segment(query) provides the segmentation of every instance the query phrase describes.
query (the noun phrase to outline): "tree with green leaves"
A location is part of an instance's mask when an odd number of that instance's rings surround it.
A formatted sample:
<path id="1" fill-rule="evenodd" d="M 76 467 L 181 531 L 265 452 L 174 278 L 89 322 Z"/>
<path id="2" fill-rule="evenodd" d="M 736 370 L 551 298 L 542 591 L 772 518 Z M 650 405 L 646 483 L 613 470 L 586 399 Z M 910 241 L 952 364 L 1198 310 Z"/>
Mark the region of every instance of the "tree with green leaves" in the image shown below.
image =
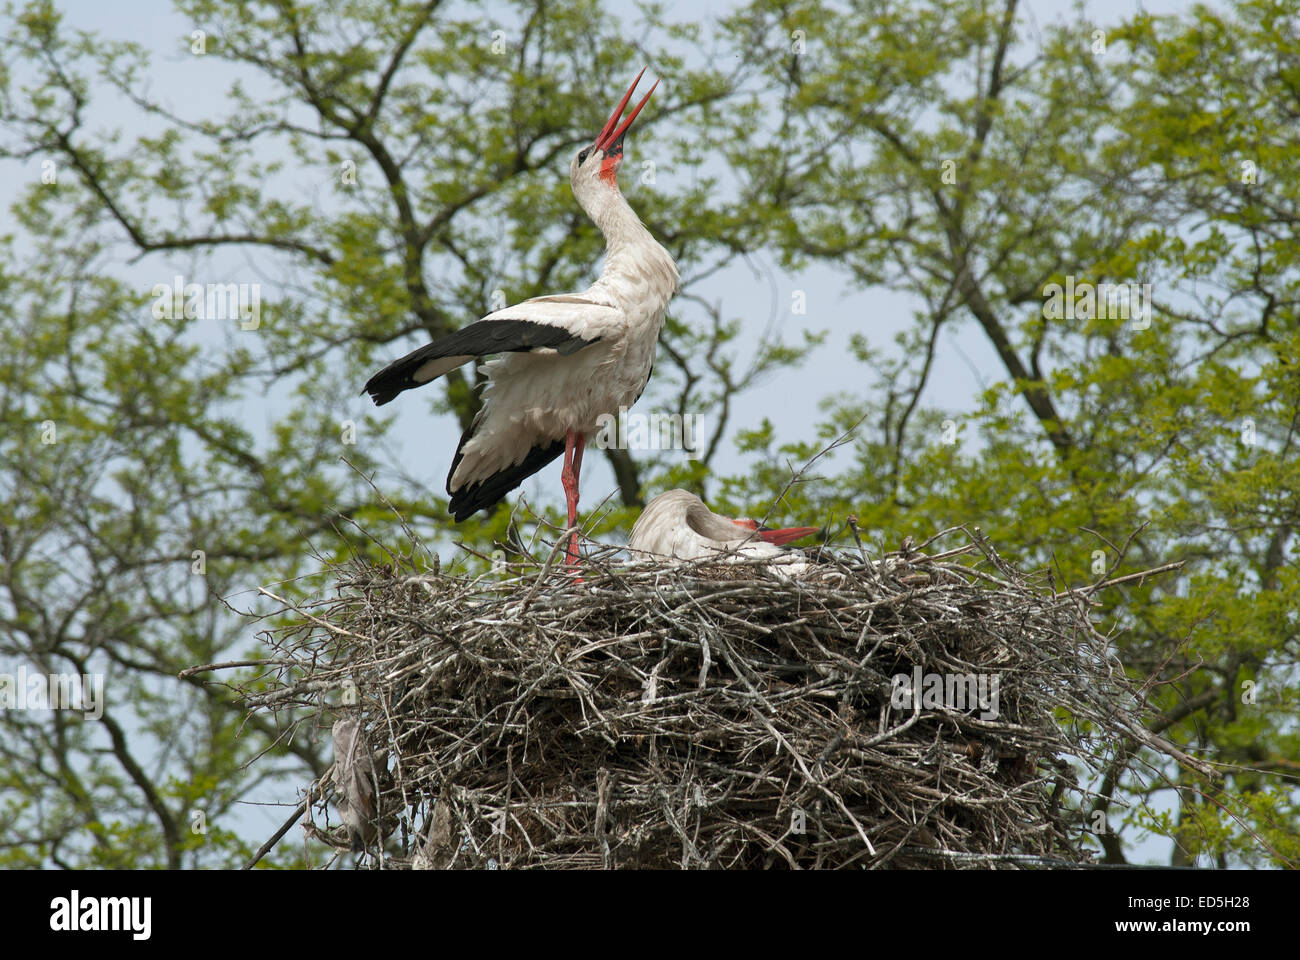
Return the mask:
<path id="1" fill-rule="evenodd" d="M 1287 3 L 1241 0 L 1170 17 L 1090 23 L 1081 11 L 1040 29 L 1014 1 L 740 3 L 718 24 L 679 24 L 653 6 L 619 19 L 598 4 L 178 1 L 175 44 L 157 50 L 80 31 L 44 1 L 7 12 L 0 89 L 0 156 L 19 189 L 0 273 L 0 668 L 105 676 L 104 714 L 0 710 L 0 865 L 238 865 L 265 838 L 241 820 L 241 801 L 296 802 L 293 785 L 330 767 L 324 731 L 251 720 L 224 686 L 185 667 L 265 657 L 255 640 L 258 589 L 320 592 L 322 561 L 356 555 L 381 560 L 407 536 L 470 547 L 455 562 L 528 549 L 534 531 L 558 530 L 558 499 L 452 528 L 438 480 L 404 468 L 393 420 L 352 404 L 364 379 L 393 357 L 510 302 L 584 286 L 600 258 L 600 236 L 571 200 L 566 168 L 642 61 L 667 80 L 638 122 L 622 186 L 684 273 L 643 407 L 713 415 L 703 457 L 605 449 L 616 491 L 589 531 L 600 540 L 624 536 L 644 499 L 675 485 L 703 492 L 717 511 L 762 516 L 765 507 L 842 535 L 850 513 L 871 546 L 974 523 L 1020 563 L 1049 565 L 1063 583 L 1184 559 L 1178 576 L 1122 587 L 1102 611 L 1123 661 L 1149 684 L 1158 730 L 1219 766 L 1222 779 L 1194 777 L 1121 743 L 1080 822 L 1109 862 L 1124 862 L 1145 833 L 1171 838 L 1174 864 L 1296 864 L 1297 462 L 1297 189 L 1300 35 Z M 784 344 L 707 291 L 755 254 L 775 257 L 784 275 L 826 269 L 855 292 L 835 314 L 813 308 L 798 345 Z M 830 334 L 846 334 L 863 392 L 826 396 L 824 419 L 799 436 L 777 436 L 763 377 L 801 362 Z M 936 405 L 934 371 L 957 337 L 976 338 L 996 361 L 964 409 Z M 261 283 L 260 312 L 210 318 L 167 293 L 176 275 L 203 283 Z M 217 71 L 229 84 L 220 110 L 176 109 L 155 87 L 167 61 L 177 70 Z M 477 410 L 476 372 L 465 367 L 418 413 L 462 428 Z M 1051 290 L 1101 289 L 1104 283 L 1143 296 L 1148 310 L 1051 309 Z M 873 305 L 882 289 L 907 297 L 915 311 L 891 348 Z M 786 489 L 795 468 L 852 428 L 849 438 Z M 730 476 L 716 466 L 734 447 L 746 466 Z M 759 336 L 756 360 L 742 364 L 741 335 Z"/>
<path id="2" fill-rule="evenodd" d="M 1150 681 L 1158 729 L 1203 751 L 1225 775 L 1212 783 L 1171 768 L 1154 769 L 1128 744 L 1119 749 L 1091 809 L 1079 813 L 1110 862 L 1122 862 L 1134 827 L 1174 838 L 1174 864 L 1296 864 L 1296 761 L 1297 552 L 1298 292 L 1296 87 L 1300 60 L 1294 9 L 1264 0 L 1167 19 L 1142 15 L 1106 28 L 1080 20 L 1027 39 L 1015 1 L 919 6 L 902 14 L 890 5 L 752 4 L 729 23 L 738 50 L 768 40 L 765 102 L 779 104 L 779 138 L 729 157 L 751 185 L 747 209 L 781 212 L 755 225 L 755 242 L 773 243 L 791 263 L 814 258 L 844 270 L 856 284 L 905 290 L 919 305 L 893 356 L 884 354 L 868 328 L 855 335 L 857 357 L 875 374 L 867 396 L 833 400 L 823 438 L 852 423 L 865 422 L 848 467 L 800 491 L 794 509 L 827 518 L 857 512 L 864 527 L 888 538 L 973 521 L 1024 561 L 1048 564 L 1067 582 L 1103 575 L 1127 562 L 1187 561 L 1181 576 L 1125 589 L 1107 610 L 1126 664 Z M 943 331 L 961 325 L 978 329 L 1001 365 L 973 410 L 942 412 L 923 403 Z M 1109 283 L 1154 298 L 1131 317 L 1078 298 L 1064 311 L 1053 310 L 1053 295 L 1077 285 L 1094 291 Z M 770 40 L 816 24 L 818 46 L 808 65 Z M 738 499 L 758 496 L 782 479 L 777 466 L 734 487 Z M 819 440 L 808 436 L 781 448 L 788 458 L 808 457 Z M 776 442 L 758 429 L 743 438 L 756 450 Z M 791 130 L 803 147 L 789 152 Z"/>
<path id="3" fill-rule="evenodd" d="M 565 174 L 570 156 L 602 123 L 592 93 L 626 85 L 627 64 L 644 55 L 675 75 L 673 88 L 638 125 L 638 138 L 656 135 L 686 184 L 702 159 L 680 117 L 704 112 L 731 88 L 727 75 L 686 69 L 671 45 L 691 45 L 694 33 L 645 15 L 645 34 L 664 48 L 637 50 L 600 6 L 391 4 L 181 3 L 177 11 L 196 26 L 167 53 L 222 61 L 234 77 L 222 116 L 185 114 L 151 91 L 152 50 L 72 30 L 48 2 L 10 12 L 1 100 L 6 158 L 41 170 L 13 207 L 21 239 L 10 238 L 5 352 L 2 593 L 3 657 L 53 673 L 104 674 L 110 707 L 98 721 L 5 713 L 8 863 L 174 867 L 242 862 L 258 839 L 229 829 L 238 801 L 288 770 L 327 771 L 318 731 L 250 726 L 225 688 L 182 670 L 196 664 L 259 658 L 248 618 L 258 585 L 312 575 L 323 559 L 361 553 L 381 558 L 408 522 L 431 542 L 456 535 L 485 552 L 523 548 L 509 508 L 452 534 L 443 499 L 385 448 L 390 422 L 369 413 L 355 421 L 338 413 L 371 371 L 412 341 L 445 334 L 492 309 L 493 302 L 577 287 L 595 270 L 600 236 L 572 202 Z M 729 405 L 767 369 L 796 360 L 801 352 L 772 341 L 746 371 L 734 366 L 735 322 L 699 298 L 669 325 L 654 391 L 667 406 Z M 745 252 L 718 242 L 719 226 L 694 211 L 709 187 L 703 178 L 676 192 L 641 190 L 637 207 L 688 271 L 687 286 Z M 256 279 L 281 277 L 254 316 L 204 317 L 203 299 L 167 292 L 174 278 Z M 607 449 L 620 497 L 603 530 L 629 525 L 648 479 L 668 458 Z M 474 377 L 453 373 L 431 410 L 466 424 L 478 407 Z M 94 121 L 101 102 L 115 97 L 130 105 L 134 122 L 153 131 L 128 140 Z M 724 413 L 691 476 L 702 477 L 729 424 Z M 270 749 L 280 761 L 248 765 Z M 47 421 L 57 441 L 40 442 Z"/>

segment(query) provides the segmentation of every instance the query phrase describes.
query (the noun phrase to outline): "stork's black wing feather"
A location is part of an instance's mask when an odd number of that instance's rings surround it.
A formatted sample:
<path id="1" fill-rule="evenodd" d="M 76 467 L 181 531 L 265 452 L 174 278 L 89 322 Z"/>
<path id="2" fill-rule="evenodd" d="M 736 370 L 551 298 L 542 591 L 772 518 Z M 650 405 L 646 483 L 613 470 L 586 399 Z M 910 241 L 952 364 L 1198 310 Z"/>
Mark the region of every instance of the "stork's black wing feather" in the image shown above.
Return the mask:
<path id="1" fill-rule="evenodd" d="M 573 354 L 598 340 L 582 338 L 559 326 L 525 320 L 482 320 L 418 349 L 395 361 L 369 379 L 362 391 L 370 394 L 376 405 L 386 404 L 401 392 L 424 384 L 474 358 L 498 353 L 526 351 L 542 348 L 551 348 L 563 355 Z M 439 365 L 438 360 L 448 360 L 447 364 Z"/>
<path id="2" fill-rule="evenodd" d="M 462 458 L 462 449 L 472 436 L 476 425 L 472 425 L 464 433 L 459 443 L 448 474 L 447 491 L 450 495 L 449 512 L 456 522 L 460 522 L 479 510 L 491 507 L 520 485 L 526 479 L 543 468 L 564 453 L 566 440 L 561 439 L 547 446 L 534 446 L 522 461 L 478 482 L 453 492 L 450 487 L 451 481 Z"/>

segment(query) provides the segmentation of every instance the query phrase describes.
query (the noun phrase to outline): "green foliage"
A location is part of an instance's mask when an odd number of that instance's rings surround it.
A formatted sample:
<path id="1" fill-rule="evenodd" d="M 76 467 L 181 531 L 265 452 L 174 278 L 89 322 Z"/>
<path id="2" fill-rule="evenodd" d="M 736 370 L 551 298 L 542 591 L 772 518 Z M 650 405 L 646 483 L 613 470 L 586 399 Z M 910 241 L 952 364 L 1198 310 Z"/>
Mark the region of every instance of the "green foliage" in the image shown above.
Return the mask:
<path id="1" fill-rule="evenodd" d="M 1129 778 L 1121 789 L 1147 802 L 1175 802 L 1176 817 L 1149 814 L 1141 824 L 1176 839 L 1174 862 L 1293 864 L 1296 655 L 1297 458 L 1297 186 L 1290 172 L 1300 160 L 1293 97 L 1300 56 L 1292 11 L 1273 2 L 1243 2 L 1226 11 L 1200 7 L 1178 18 L 1137 17 L 1108 31 L 1106 53 L 1092 51 L 1090 25 L 1048 30 L 1036 60 L 1020 49 L 1002 8 L 957 4 L 899 15 L 882 3 L 839 8 L 755 4 L 733 25 L 738 35 L 787 34 L 799 24 L 827 24 L 809 68 L 768 50 L 772 95 L 825 149 L 797 183 L 770 153 L 737 150 L 730 159 L 749 175 L 751 207 L 780 206 L 790 214 L 767 235 L 791 263 L 823 257 L 864 285 L 889 284 L 924 304 L 897 360 L 878 351 L 868 330 L 852 346 L 875 379 L 868 395 L 831 404 L 832 422 L 843 430 L 861 421 L 845 467 L 788 495 L 784 508 L 830 526 L 853 512 L 873 543 L 927 535 L 949 524 L 976 523 L 1022 562 L 1049 564 L 1066 583 L 1095 579 L 1094 549 L 1111 575 L 1176 559 L 1188 564 L 1178 576 L 1117 589 L 1101 616 L 1121 626 L 1115 639 L 1135 673 L 1153 680 L 1152 696 L 1175 738 L 1204 750 L 1226 773 L 1222 784 L 1183 784 L 1174 770 Z M 941 326 L 973 318 L 1001 356 L 1004 378 L 965 416 L 920 407 Z M 1054 317 L 1044 309 L 1047 285 L 1149 281 L 1155 302 L 1149 327 L 1117 319 Z M 732 493 L 743 502 L 778 484 L 771 435 L 760 431 L 744 437 L 765 462 Z M 1242 673 L 1262 679 L 1257 702 L 1239 703 Z M 870 69 L 849 53 L 864 37 L 872 40 Z M 802 457 L 807 446 L 789 442 L 778 449 Z M 907 17 L 925 18 L 925 27 L 899 28 Z"/>
<path id="2" fill-rule="evenodd" d="M 1162 733 L 1219 763 L 1224 779 L 1210 783 L 1121 754 L 1097 804 L 1116 832 L 1097 839 L 1108 860 L 1124 859 L 1145 830 L 1175 840 L 1173 863 L 1296 865 L 1296 795 L 1300 373 L 1299 139 L 1300 29 L 1282 0 L 1237 0 L 1176 15 L 1028 30 L 1014 3 L 748 2 L 717 24 L 672 23 L 653 5 L 634 26 L 591 3 L 177 2 L 177 10 L 207 32 L 207 58 L 233 78 L 223 110 L 174 112 L 148 85 L 158 59 L 191 55 L 188 35 L 163 52 L 83 33 L 43 1 L 7 13 L 0 73 L 0 157 L 22 182 L 0 269 L 0 666 L 104 674 L 109 695 L 103 718 L 12 712 L 0 716 L 0 820 L 8 829 L 0 866 L 236 866 L 261 842 L 238 825 L 237 802 L 325 773 L 331 760 L 316 735 L 249 722 L 221 687 L 176 674 L 190 665 L 261 656 L 251 628 L 260 584 L 311 592 L 322 560 L 361 555 L 379 561 L 405 537 L 399 516 L 428 543 L 464 542 L 455 562 L 480 570 L 494 553 L 538 552 L 559 526 L 558 498 L 452 527 L 437 483 L 401 469 L 389 407 L 356 420 L 350 444 L 341 401 L 391 356 L 487 312 L 497 290 L 511 301 L 583 286 L 595 273 L 602 241 L 571 200 L 566 166 L 643 57 L 668 79 L 639 123 L 623 185 L 641 216 L 677 257 L 684 276 L 643 408 L 712 414 L 703 458 L 609 450 L 618 486 L 591 529 L 602 540 L 624 536 L 644 499 L 676 485 L 705 493 L 714 509 L 780 523 L 819 523 L 843 543 L 851 513 L 869 550 L 976 523 L 1017 563 L 1048 565 L 1063 584 L 1184 560 L 1179 573 L 1123 585 L 1097 613 L 1164 718 Z M 883 287 L 908 296 L 914 315 L 890 348 L 869 308 L 809 318 L 801 339 L 746 344 L 756 321 L 701 293 L 703 281 L 756 252 L 788 268 L 828 268 L 866 299 Z M 824 398 L 822 420 L 798 436 L 778 435 L 764 383 L 808 358 L 846 322 L 863 390 Z M 266 278 L 260 326 L 155 315 L 154 283 L 230 272 Z M 984 337 L 998 359 L 984 390 L 959 410 L 936 407 L 932 380 L 949 331 Z M 1151 322 L 1049 314 L 1046 287 L 1064 283 L 1151 283 Z M 415 406 L 466 425 L 479 405 L 473 370 Z M 131 132 L 100 127 L 96 107 L 114 97 L 136 109 Z M 734 449 L 748 469 L 723 476 L 716 458 Z M 655 160 L 654 184 L 635 176 L 641 157 Z M 57 185 L 40 182 L 43 160 L 57 163 Z"/>

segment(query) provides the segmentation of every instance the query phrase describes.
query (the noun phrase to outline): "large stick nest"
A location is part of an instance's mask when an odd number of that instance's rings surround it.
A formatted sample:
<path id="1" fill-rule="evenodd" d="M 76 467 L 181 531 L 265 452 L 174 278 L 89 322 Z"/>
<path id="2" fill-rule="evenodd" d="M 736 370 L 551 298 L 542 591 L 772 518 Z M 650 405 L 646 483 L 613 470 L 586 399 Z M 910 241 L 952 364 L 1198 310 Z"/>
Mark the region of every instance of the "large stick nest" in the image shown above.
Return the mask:
<path id="1" fill-rule="evenodd" d="M 628 565 L 626 556 L 608 548 L 586 558 L 580 583 L 554 562 L 470 578 L 355 561 L 336 569 L 333 596 L 303 603 L 284 601 L 279 625 L 263 634 L 275 651 L 271 671 L 243 688 L 251 708 L 273 712 L 288 726 L 334 727 L 337 758 L 334 775 L 314 784 L 305 801 L 310 832 L 335 846 L 367 849 L 369 865 L 424 868 L 621 867 L 675 868 L 1011 866 L 1086 862 L 1086 785 L 1108 756 L 1141 745 L 1188 759 L 1144 730 L 1142 703 L 1089 614 L 1098 588 L 1056 590 L 1048 574 L 1024 575 L 1005 562 L 978 532 L 959 529 L 965 545 L 931 557 L 909 548 L 869 562 L 859 551 L 825 554 L 817 576 L 794 579 L 757 564 Z M 945 678 L 997 678 L 996 701 L 957 703 L 953 694 L 898 705 L 896 677 L 918 670 Z M 326 798 L 332 793 L 350 829 L 330 829 Z"/>

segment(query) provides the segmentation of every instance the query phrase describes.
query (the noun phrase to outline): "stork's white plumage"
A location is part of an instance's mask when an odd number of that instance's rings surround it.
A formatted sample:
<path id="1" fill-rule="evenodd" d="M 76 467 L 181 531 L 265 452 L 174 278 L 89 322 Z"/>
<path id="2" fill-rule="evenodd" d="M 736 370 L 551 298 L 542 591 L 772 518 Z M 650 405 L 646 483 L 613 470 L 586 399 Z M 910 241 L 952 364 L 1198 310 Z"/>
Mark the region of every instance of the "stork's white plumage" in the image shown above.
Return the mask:
<path id="1" fill-rule="evenodd" d="M 657 80 L 626 119 L 619 121 L 643 73 L 642 69 L 593 143 L 576 154 L 569 173 L 575 198 L 606 238 L 605 262 L 599 280 L 580 293 L 535 298 L 491 314 L 453 334 L 412 352 L 373 376 L 364 389 L 379 406 L 390 401 L 402 391 L 421 386 L 480 356 L 504 354 L 483 367 L 488 379 L 482 410 L 462 437 L 448 476 L 449 510 L 457 522 L 496 503 L 528 477 L 564 453 L 563 480 L 570 528 L 575 527 L 581 459 L 587 437 L 598 429 L 600 417 L 634 405 L 648 381 L 668 303 L 678 289 L 679 275 L 672 257 L 650 234 L 618 190 L 617 171 L 623 157 L 623 137 L 657 85 Z M 569 562 L 577 561 L 576 532 L 569 543 Z"/>
<path id="2" fill-rule="evenodd" d="M 801 527 L 770 530 L 759 527 L 753 520 L 729 518 L 712 512 L 697 495 L 676 488 L 655 497 L 644 509 L 633 527 L 628 546 L 631 551 L 682 561 L 713 557 L 735 560 L 763 559 L 778 563 L 790 572 L 798 572 L 795 567 L 808 567 L 800 552 L 786 549 L 784 545 L 819 531 L 817 527 Z"/>

